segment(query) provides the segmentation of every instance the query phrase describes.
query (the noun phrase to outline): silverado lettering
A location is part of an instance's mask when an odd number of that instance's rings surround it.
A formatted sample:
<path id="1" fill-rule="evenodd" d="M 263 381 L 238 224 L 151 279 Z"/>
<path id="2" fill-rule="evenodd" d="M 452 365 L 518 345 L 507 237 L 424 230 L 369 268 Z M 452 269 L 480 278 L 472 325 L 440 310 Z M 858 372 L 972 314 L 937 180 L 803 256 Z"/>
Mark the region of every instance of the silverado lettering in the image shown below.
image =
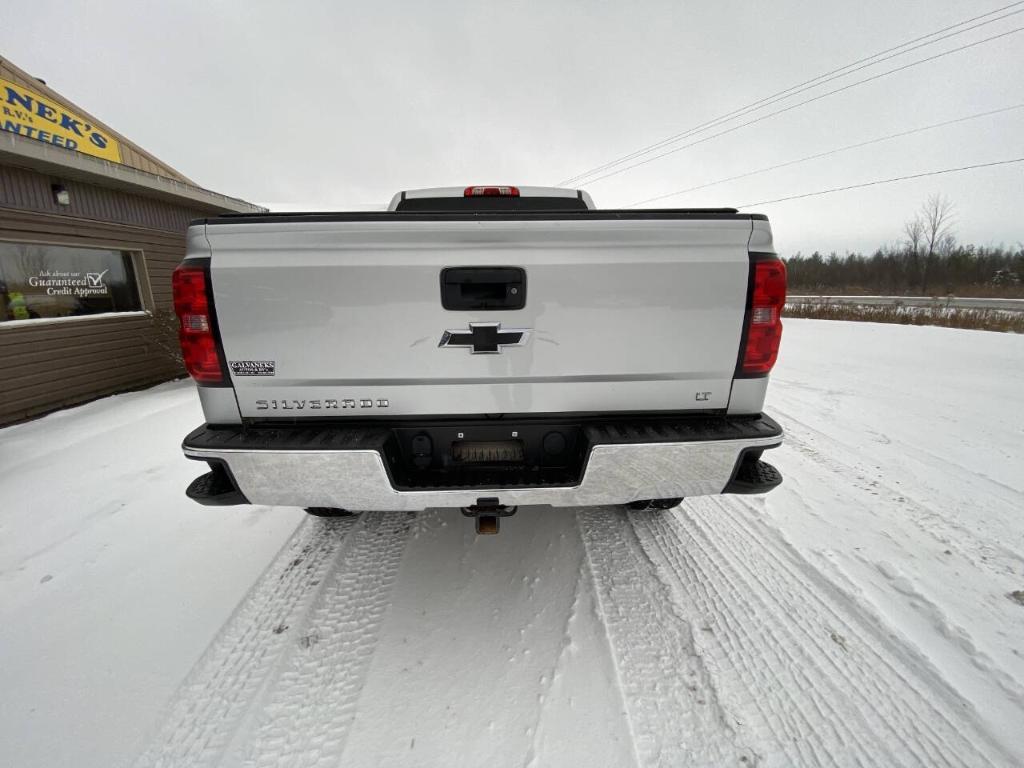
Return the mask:
<path id="1" fill-rule="evenodd" d="M 312 410 L 329 409 L 335 409 L 339 408 L 339 401 L 331 399 L 325 400 L 313 399 L 315 400 L 282 400 L 273 399 L 269 400 L 256 400 L 256 410 L 300 410 L 308 408 Z"/>

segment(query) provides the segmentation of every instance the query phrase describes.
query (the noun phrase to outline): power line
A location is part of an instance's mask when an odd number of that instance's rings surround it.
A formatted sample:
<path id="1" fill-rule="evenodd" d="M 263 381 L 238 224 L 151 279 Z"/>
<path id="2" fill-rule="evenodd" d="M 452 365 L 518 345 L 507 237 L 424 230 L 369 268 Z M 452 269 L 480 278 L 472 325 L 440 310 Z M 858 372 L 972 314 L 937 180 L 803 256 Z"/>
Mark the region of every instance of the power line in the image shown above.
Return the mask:
<path id="1" fill-rule="evenodd" d="M 669 144 L 722 123 L 811 89 L 911 51 L 1001 20 L 1024 11 L 1020 9 L 995 19 L 990 19 L 967 29 L 961 29 L 949 35 L 907 49 L 907 47 L 978 20 L 1024 4 L 1024 0 L 1019 1 L 962 21 L 860 59 L 770 95 L 720 116 L 616 159 L 593 168 L 562 181 L 559 185 L 567 185 L 655 150 Z"/>
<path id="2" fill-rule="evenodd" d="M 768 97 L 750 108 L 744 108 L 724 117 L 711 120 L 698 127 L 673 136 L 632 154 L 629 159 L 639 157 L 661 148 L 706 131 L 712 128 L 729 123 L 740 117 L 753 113 L 772 105 L 840 79 L 919 49 L 965 33 L 1024 12 L 1023 8 L 1004 15 L 905 49 L 887 56 L 881 57 L 860 66 L 849 65 L 842 74 L 826 78 L 805 87 L 796 86 L 784 95 L 774 98 Z M 622 163 L 616 162 L 604 166 L 609 168 Z"/>
<path id="3" fill-rule="evenodd" d="M 559 185 L 567 185 L 617 165 L 711 128 L 809 90 L 912 51 L 973 30 L 1023 12 L 1021 9 L 918 45 L 906 48 L 914 43 L 1024 3 L 1021 1 L 966 20 L 856 61 L 761 99 L 717 118 L 710 120 L 624 156 L 562 181 Z M 893 51 L 899 52 L 884 56 Z"/>
<path id="4" fill-rule="evenodd" d="M 986 25 L 1002 20 L 1024 12 L 1024 8 L 996 18 L 905 49 L 887 56 L 881 57 L 860 66 L 848 65 L 845 72 L 825 79 L 815 78 L 820 81 L 804 87 L 795 86 L 776 98 L 768 97 L 747 108 L 742 108 L 722 117 L 711 120 L 696 127 L 670 137 L 592 171 L 572 179 L 564 183 L 571 183 L 587 177 L 601 170 L 614 167 L 630 159 L 637 158 L 663 147 L 708 130 L 792 97 L 910 52 L 965 33 Z"/>
<path id="5" fill-rule="evenodd" d="M 1024 27 L 1020 27 L 990 37 L 954 48 L 871 76 L 782 108 L 721 131 L 620 168 L 611 171 L 605 174 L 589 180 L 589 185 L 632 169 L 749 126 L 808 104 L 904 70 L 1008 36 L 1023 31 Z"/>
<path id="6" fill-rule="evenodd" d="M 874 144 L 984 117 L 1024 108 L 1024 103 L 966 116 L 875 138 L 762 168 L 649 198 L 629 204 L 627 207 L 634 207 L 718 185 L 772 171 Z"/>
<path id="7" fill-rule="evenodd" d="M 908 180 L 951 173 L 1024 162 L 1024 157 L 933 171 L 873 181 L 785 197 L 736 206 L 740 209 L 777 203 L 855 189 Z"/>

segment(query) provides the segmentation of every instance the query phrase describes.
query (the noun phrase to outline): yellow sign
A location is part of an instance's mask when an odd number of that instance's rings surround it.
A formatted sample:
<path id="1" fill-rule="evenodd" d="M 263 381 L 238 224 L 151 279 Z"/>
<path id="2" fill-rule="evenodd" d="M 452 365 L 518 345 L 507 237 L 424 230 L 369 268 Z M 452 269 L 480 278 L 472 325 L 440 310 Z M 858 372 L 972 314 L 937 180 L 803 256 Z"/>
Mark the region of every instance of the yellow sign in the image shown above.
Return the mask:
<path id="1" fill-rule="evenodd" d="M 61 147 L 119 163 L 121 159 L 119 143 L 104 129 L 68 110 L 57 102 L 13 82 L 0 78 L 0 129 L 48 144 Z"/>

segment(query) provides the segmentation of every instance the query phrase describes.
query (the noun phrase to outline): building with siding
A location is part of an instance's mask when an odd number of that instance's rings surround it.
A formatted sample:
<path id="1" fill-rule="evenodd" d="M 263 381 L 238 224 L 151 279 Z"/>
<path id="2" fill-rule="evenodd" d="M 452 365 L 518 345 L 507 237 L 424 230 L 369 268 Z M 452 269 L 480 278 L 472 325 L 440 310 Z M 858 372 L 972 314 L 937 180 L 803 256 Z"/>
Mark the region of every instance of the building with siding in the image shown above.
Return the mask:
<path id="1" fill-rule="evenodd" d="M 170 274 L 184 256 L 186 227 L 191 219 L 229 212 L 264 211 L 250 203 L 203 189 L 25 72 L 0 58 L 0 371 L 0 426 L 94 398 L 167 380 L 184 374 L 177 354 Z"/>

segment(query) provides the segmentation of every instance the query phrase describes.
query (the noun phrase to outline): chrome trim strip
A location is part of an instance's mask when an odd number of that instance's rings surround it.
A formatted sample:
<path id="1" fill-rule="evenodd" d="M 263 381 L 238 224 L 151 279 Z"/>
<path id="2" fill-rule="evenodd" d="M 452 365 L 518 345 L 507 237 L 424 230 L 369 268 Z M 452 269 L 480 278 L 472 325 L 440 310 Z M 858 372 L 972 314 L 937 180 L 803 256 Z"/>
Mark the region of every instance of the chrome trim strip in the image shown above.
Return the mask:
<path id="1" fill-rule="evenodd" d="M 279 387 L 374 386 L 445 385 L 519 384 L 540 383 L 574 383 L 585 382 L 604 383 L 608 382 L 695 381 L 718 379 L 728 382 L 733 372 L 692 371 L 680 373 L 658 374 L 620 374 L 524 376 L 497 376 L 483 375 L 476 377 L 446 378 L 340 378 L 306 379 L 275 377 L 271 383 Z M 260 382 L 248 382 L 255 385 Z"/>

